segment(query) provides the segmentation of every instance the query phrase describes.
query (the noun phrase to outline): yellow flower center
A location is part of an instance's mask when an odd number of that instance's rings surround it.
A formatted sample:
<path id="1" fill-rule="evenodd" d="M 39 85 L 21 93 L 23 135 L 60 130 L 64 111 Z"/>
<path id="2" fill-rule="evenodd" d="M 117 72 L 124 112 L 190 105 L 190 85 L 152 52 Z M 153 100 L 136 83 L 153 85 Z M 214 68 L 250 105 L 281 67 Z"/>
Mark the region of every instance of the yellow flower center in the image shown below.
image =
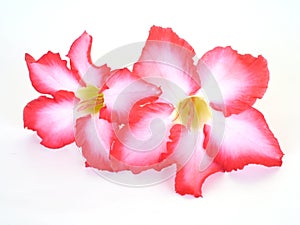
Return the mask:
<path id="1" fill-rule="evenodd" d="M 77 108 L 78 111 L 84 114 L 95 114 L 99 113 L 99 112 L 104 105 L 104 97 L 103 93 L 99 93 L 99 89 L 97 87 L 90 85 L 88 85 L 88 86 L 80 88 L 76 93 L 76 98 L 77 96 L 80 100 L 80 101 Z"/>
<path id="2" fill-rule="evenodd" d="M 200 97 L 196 96 L 192 96 L 187 98 L 183 100 L 178 104 L 176 116 L 176 120 L 180 123 L 188 127 L 188 128 L 199 129 L 206 122 L 212 117 L 211 112 L 208 105 L 204 99 Z"/>

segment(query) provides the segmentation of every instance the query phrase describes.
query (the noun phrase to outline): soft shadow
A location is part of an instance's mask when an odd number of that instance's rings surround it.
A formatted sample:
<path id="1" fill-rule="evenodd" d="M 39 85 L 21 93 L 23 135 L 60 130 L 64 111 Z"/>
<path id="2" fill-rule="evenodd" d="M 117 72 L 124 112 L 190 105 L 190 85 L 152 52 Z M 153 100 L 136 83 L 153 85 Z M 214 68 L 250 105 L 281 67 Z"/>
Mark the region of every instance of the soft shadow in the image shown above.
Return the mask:
<path id="1" fill-rule="evenodd" d="M 228 175 L 232 181 L 239 183 L 252 183 L 265 181 L 271 179 L 279 173 L 280 167 L 267 167 L 259 165 L 247 165 L 243 170 L 233 171 L 228 174 Z"/>

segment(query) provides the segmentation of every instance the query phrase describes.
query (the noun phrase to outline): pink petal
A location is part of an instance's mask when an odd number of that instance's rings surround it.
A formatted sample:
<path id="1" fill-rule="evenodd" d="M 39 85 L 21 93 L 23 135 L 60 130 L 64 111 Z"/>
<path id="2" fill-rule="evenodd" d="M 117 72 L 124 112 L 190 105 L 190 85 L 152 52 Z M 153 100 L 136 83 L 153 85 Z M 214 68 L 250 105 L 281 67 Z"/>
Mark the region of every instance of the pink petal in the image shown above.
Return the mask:
<path id="1" fill-rule="evenodd" d="M 79 81 L 80 79 L 76 73 L 67 68 L 67 62 L 61 59 L 59 53 L 56 54 L 49 51 L 47 54 L 43 55 L 40 59 L 36 61 L 33 57 L 28 54 L 25 55 L 25 59 L 28 67 L 29 73 L 30 78 L 33 86 L 38 92 L 45 94 L 53 94 L 60 90 L 64 90 L 74 92 L 78 89 L 79 85 Z"/>
<path id="2" fill-rule="evenodd" d="M 207 153 L 211 155 L 216 155 L 215 162 L 223 166 L 226 171 L 230 171 L 240 169 L 249 164 L 260 164 L 266 166 L 281 166 L 283 154 L 281 150 L 278 142 L 269 128 L 262 114 L 257 110 L 253 108 L 249 108 L 249 109 L 239 114 L 230 116 L 226 118 L 224 136 L 218 153 L 217 151 L 215 142 L 216 142 L 214 135 L 211 135 L 207 148 Z"/>
<path id="3" fill-rule="evenodd" d="M 75 138 L 77 146 L 82 148 L 82 153 L 85 158 L 87 162 L 87 165 L 101 170 L 113 171 L 110 159 L 109 158 L 109 152 L 112 144 L 113 138 L 113 132 L 111 124 L 105 120 L 101 119 L 97 116 L 87 115 L 89 116 L 81 117 L 76 120 Z"/>
<path id="4" fill-rule="evenodd" d="M 174 108 L 168 104 L 162 103 L 151 103 L 153 104 L 142 105 L 136 104 L 133 108 L 130 115 L 130 123 L 123 126 L 116 134 L 117 138 L 113 146 L 111 153 L 111 157 L 123 164 L 130 170 L 135 173 L 152 168 L 160 170 L 159 165 L 167 156 L 169 153 L 166 148 L 166 144 L 168 140 L 169 132 L 172 122 L 171 114 Z"/>
<path id="5" fill-rule="evenodd" d="M 101 118 L 105 118 L 111 121 L 118 122 L 127 123 L 129 118 L 129 113 L 134 105 L 135 104 L 143 100 L 145 101 L 140 104 L 145 104 L 149 100 L 157 99 L 161 92 L 159 88 L 151 84 L 146 82 L 140 78 L 134 75 L 127 69 L 114 70 L 111 75 L 106 82 L 106 86 L 109 88 L 103 91 L 104 97 L 104 101 L 106 108 L 102 110 L 101 114 Z"/>
<path id="6" fill-rule="evenodd" d="M 210 101 L 210 105 L 215 109 L 223 112 L 225 116 L 239 113 L 247 109 L 253 105 L 257 98 L 262 98 L 267 88 L 269 77 L 269 72 L 267 66 L 267 62 L 260 54 L 257 58 L 248 54 L 244 55 L 238 54 L 238 52 L 229 47 L 221 48 L 223 47 L 216 47 L 216 48 L 206 53 L 198 62 L 197 69 L 201 80 L 202 86 L 207 93 Z M 211 89 L 213 92 L 209 93 Z"/>
<path id="7" fill-rule="evenodd" d="M 110 68 L 105 65 L 99 66 L 94 65 L 91 59 L 92 36 L 91 36 L 85 31 L 79 38 L 74 41 L 67 56 L 70 58 L 70 63 L 73 70 L 77 71 L 86 84 L 93 85 L 100 88 L 104 85 L 105 79 L 109 76 L 110 72 Z"/>
<path id="8" fill-rule="evenodd" d="M 189 194 L 193 195 L 196 197 L 202 196 L 202 186 L 207 177 L 215 173 L 219 172 L 223 172 L 223 169 L 216 163 L 209 159 L 204 149 L 202 148 L 203 136 L 202 132 L 196 132 L 190 131 L 179 125 L 175 125 L 171 131 L 176 133 L 180 131 L 180 135 L 176 134 L 176 138 L 173 138 L 172 148 L 174 146 L 174 152 L 176 156 L 177 170 L 175 181 L 175 188 L 176 192 L 182 195 Z M 204 167 L 201 165 L 209 165 Z"/>
<path id="9" fill-rule="evenodd" d="M 24 109 L 23 116 L 24 122 L 24 126 L 32 130 L 37 131 L 37 134 L 42 138 L 41 144 L 49 148 L 59 148 L 71 143 L 74 141 L 73 122 L 74 93 L 64 91 L 60 91 L 53 94 L 53 98 L 42 96 L 28 103 Z"/>
<path id="10" fill-rule="evenodd" d="M 175 189 L 178 194 L 184 195 L 188 194 L 192 195 L 196 197 L 202 197 L 202 187 L 205 181 L 209 176 L 214 174 L 218 172 L 224 172 L 221 166 L 216 163 L 214 163 L 210 164 L 208 168 L 202 171 L 199 168 L 199 161 L 205 156 L 203 155 L 202 154 L 202 150 L 198 150 L 193 156 L 192 154 L 192 159 L 182 168 L 176 173 L 175 184 Z"/>
<path id="11" fill-rule="evenodd" d="M 188 95 L 196 92 L 200 87 L 200 82 L 193 60 L 195 53 L 193 49 L 185 40 L 180 38 L 177 34 L 173 32 L 171 28 L 164 28 L 153 26 L 150 30 L 148 39 L 143 49 L 142 54 L 137 63 L 134 64 L 133 73 L 145 78 L 158 78 L 150 81 L 161 87 L 165 91 L 167 90 L 172 92 L 172 90 L 168 90 L 171 82 L 177 85 L 177 89 L 181 89 Z"/>

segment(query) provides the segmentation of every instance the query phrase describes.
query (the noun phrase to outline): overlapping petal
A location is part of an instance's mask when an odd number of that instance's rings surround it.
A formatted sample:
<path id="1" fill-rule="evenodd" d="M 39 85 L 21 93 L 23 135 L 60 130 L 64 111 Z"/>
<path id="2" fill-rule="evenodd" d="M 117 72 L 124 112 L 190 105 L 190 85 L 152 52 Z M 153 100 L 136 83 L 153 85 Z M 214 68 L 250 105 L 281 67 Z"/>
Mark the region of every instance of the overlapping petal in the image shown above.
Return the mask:
<path id="1" fill-rule="evenodd" d="M 63 90 L 74 92 L 76 91 L 80 83 L 80 78 L 77 73 L 67 68 L 67 61 L 61 59 L 60 55 L 57 53 L 53 53 L 49 51 L 48 53 L 42 56 L 39 60 L 35 60 L 33 57 L 28 54 L 25 55 L 25 59 L 28 67 L 30 79 L 34 88 L 39 92 L 45 94 L 53 94 L 58 91 Z"/>
<path id="2" fill-rule="evenodd" d="M 201 81 L 202 87 L 206 90 L 215 90 L 219 89 L 222 95 L 214 94 L 209 96 L 210 104 L 214 109 L 222 111 L 226 117 L 227 116 L 239 113 L 247 109 L 253 105 L 257 98 L 262 98 L 267 88 L 269 77 L 269 72 L 267 66 L 267 62 L 260 54 L 258 57 L 254 57 L 248 54 L 242 55 L 230 47 L 216 47 L 216 48 L 204 54 L 198 63 L 197 68 Z M 219 93 L 216 90 L 215 93 Z"/>
<path id="3" fill-rule="evenodd" d="M 37 131 L 37 134 L 42 138 L 41 144 L 49 148 L 59 148 L 71 143 L 74 141 L 73 121 L 74 93 L 64 91 L 60 91 L 53 94 L 53 98 L 42 96 L 28 103 L 24 109 L 23 116 L 24 122 L 24 126 L 32 130 Z"/>
<path id="4" fill-rule="evenodd" d="M 218 172 L 224 172 L 221 166 L 209 159 L 210 158 L 206 155 L 206 151 L 202 148 L 202 144 L 204 139 L 203 133 L 189 130 L 181 125 L 175 125 L 171 130 L 171 137 L 172 141 L 167 146 L 173 150 L 173 155 L 171 156 L 176 164 L 177 170 L 175 180 L 175 188 L 176 192 L 182 195 L 189 194 L 193 195 L 196 197 L 202 196 L 202 186 L 206 178 L 211 175 Z M 206 160 L 208 162 L 203 162 Z M 205 165 L 204 167 L 201 165 Z"/>
<path id="5" fill-rule="evenodd" d="M 170 82 L 172 82 L 178 86 L 177 89 L 181 89 L 188 95 L 196 92 L 200 87 L 200 83 L 193 60 L 195 53 L 192 47 L 183 39 L 173 32 L 171 28 L 164 28 L 153 26 L 150 31 L 149 36 L 144 47 L 141 55 L 138 61 L 134 64 L 133 73 L 144 78 L 151 79 L 152 82 L 157 85 L 162 87 L 163 91 L 175 92 L 170 86 Z M 161 78 L 159 79 L 152 79 L 150 78 Z M 166 83 L 161 80 L 164 79 Z"/>
<path id="6" fill-rule="evenodd" d="M 111 152 L 111 157 L 123 164 L 135 174 L 150 168 L 159 169 L 159 165 L 169 154 L 166 147 L 166 144 L 169 139 L 169 132 L 172 122 L 171 114 L 174 108 L 170 105 L 165 103 L 152 103 L 141 106 L 137 103 L 132 109 L 130 115 L 129 123 L 124 125 L 116 134 L 116 139 Z"/>
<path id="7" fill-rule="evenodd" d="M 85 158 L 88 165 L 95 168 L 102 170 L 113 171 L 111 162 L 109 158 L 109 154 L 113 140 L 113 129 L 111 123 L 105 120 L 99 118 L 95 115 L 87 115 L 89 116 L 82 117 L 76 120 L 75 133 L 75 138 L 77 146 L 82 148 L 82 153 Z"/>
<path id="8" fill-rule="evenodd" d="M 192 156 L 191 160 L 185 165 L 176 173 L 175 182 L 175 188 L 176 192 L 182 195 L 188 194 L 192 195 L 196 197 L 202 197 L 202 187 L 205 181 L 209 176 L 214 174 L 218 172 L 224 172 L 224 171 L 221 166 L 214 162 L 211 163 L 205 170 L 201 170 L 199 164 L 199 163 L 205 156 L 203 149 L 197 149 L 193 155 Z"/>
<path id="9" fill-rule="evenodd" d="M 110 74 L 110 68 L 105 65 L 99 66 L 94 65 L 91 58 L 92 37 L 85 31 L 79 38 L 74 41 L 67 56 L 70 58 L 70 63 L 73 70 L 77 71 L 81 78 L 87 85 L 93 85 L 100 88 L 104 86 L 105 81 Z"/>
<path id="10" fill-rule="evenodd" d="M 110 76 L 105 83 L 107 88 L 103 91 L 105 104 L 106 107 L 101 111 L 102 118 L 106 118 L 110 121 L 121 123 L 127 123 L 129 118 L 129 113 L 133 106 L 138 102 L 144 103 L 150 101 L 151 99 L 156 100 L 161 93 L 161 89 L 155 86 L 156 85 L 151 84 L 132 74 L 127 68 L 113 71 Z"/>
<path id="11" fill-rule="evenodd" d="M 253 108 L 249 108 L 249 109 L 239 114 L 230 116 L 226 118 L 224 136 L 221 145 L 219 149 L 214 149 L 219 144 L 214 144 L 217 140 L 214 135 L 210 135 L 209 141 L 211 144 L 207 143 L 207 153 L 210 155 L 216 155 L 215 162 L 222 166 L 226 171 L 230 171 L 240 169 L 249 164 L 258 164 L 266 166 L 281 166 L 283 154 L 281 150 L 278 142 L 269 128 L 262 114 L 257 110 Z"/>
<path id="12" fill-rule="evenodd" d="M 202 187 L 207 177 L 215 173 L 240 169 L 249 164 L 258 164 L 268 166 L 281 166 L 283 154 L 278 142 L 269 128 L 262 114 L 252 106 L 258 98 L 262 98 L 267 88 L 269 76 L 266 60 L 262 56 L 242 55 L 230 47 L 218 47 L 204 54 L 196 66 L 193 59 L 195 55 L 194 49 L 170 29 L 153 26 L 150 30 L 148 38 L 138 61 L 133 66 L 132 72 L 126 68 L 112 71 L 106 65 L 98 66 L 92 63 L 91 55 L 92 37 L 86 32 L 73 42 L 68 55 L 71 68 L 67 68 L 67 61 L 61 59 L 60 55 L 50 52 L 36 60 L 27 53 L 25 57 L 32 85 L 40 93 L 52 95 L 52 97 L 42 96 L 28 103 L 24 109 L 24 126 L 35 131 L 42 139 L 41 144 L 50 148 L 59 148 L 76 141 L 77 146 L 81 148 L 87 165 L 100 170 L 112 171 L 131 170 L 134 174 L 150 169 L 159 170 L 176 163 L 175 190 L 181 195 L 190 194 L 196 197 L 202 196 Z M 198 95 L 201 86 L 206 95 L 205 99 Z M 74 119 L 73 110 L 78 102 L 78 114 Z M 216 113 L 222 117 L 220 121 L 214 117 Z M 220 135 L 224 132 L 223 140 L 220 144 Z M 207 98 L 212 109 L 205 104 Z M 206 120 L 197 121 L 198 116 Z"/>

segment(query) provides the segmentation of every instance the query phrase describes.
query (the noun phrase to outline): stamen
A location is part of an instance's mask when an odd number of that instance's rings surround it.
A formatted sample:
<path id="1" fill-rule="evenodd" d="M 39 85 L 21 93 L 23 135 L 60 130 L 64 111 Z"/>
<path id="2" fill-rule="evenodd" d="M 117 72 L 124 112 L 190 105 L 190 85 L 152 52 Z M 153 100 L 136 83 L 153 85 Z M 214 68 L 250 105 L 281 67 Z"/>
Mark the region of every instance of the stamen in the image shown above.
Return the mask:
<path id="1" fill-rule="evenodd" d="M 211 112 L 209 108 L 209 107 L 204 99 L 197 96 L 193 96 L 187 98 L 180 102 L 177 108 L 177 114 L 175 118 L 177 120 L 181 123 L 189 128 L 198 129 L 203 126 L 204 123 L 208 121 L 211 117 Z"/>
<path id="2" fill-rule="evenodd" d="M 99 93 L 99 89 L 94 86 L 86 86 L 88 87 L 81 88 L 77 91 L 76 95 L 80 100 L 77 107 L 77 111 L 84 114 L 97 114 L 104 106 L 104 95 L 103 93 Z"/>

